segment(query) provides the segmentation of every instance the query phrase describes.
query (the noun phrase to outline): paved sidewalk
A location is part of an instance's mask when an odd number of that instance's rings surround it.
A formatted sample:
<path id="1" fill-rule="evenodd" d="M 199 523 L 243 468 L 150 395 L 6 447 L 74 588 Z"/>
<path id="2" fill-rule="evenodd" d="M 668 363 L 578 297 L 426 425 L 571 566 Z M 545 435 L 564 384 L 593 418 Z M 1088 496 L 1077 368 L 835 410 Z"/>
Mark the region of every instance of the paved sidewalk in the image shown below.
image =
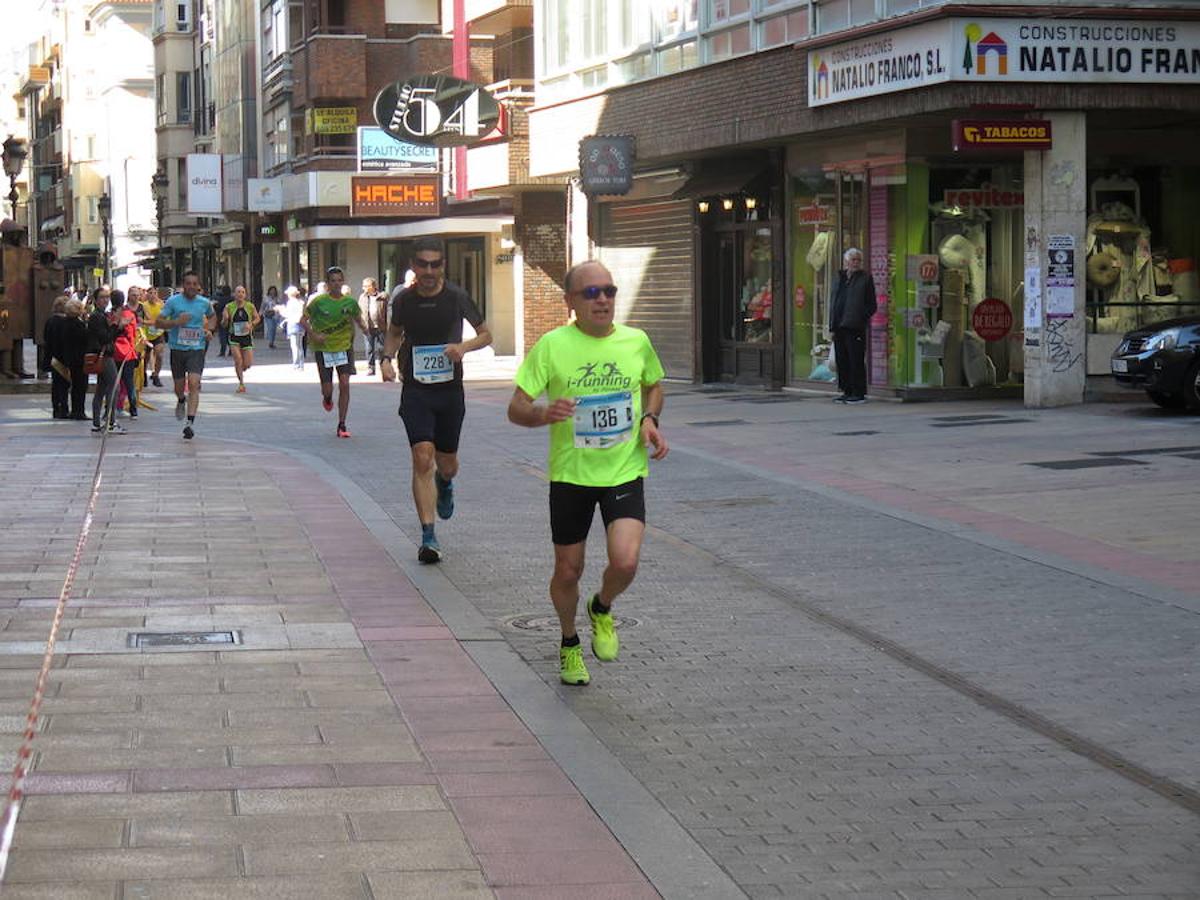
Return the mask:
<path id="1" fill-rule="evenodd" d="M 109 439 L 98 514 L 63 627 L 4 896 L 17 897 L 365 897 L 554 897 L 564 884 L 582 885 L 575 897 L 658 897 L 610 832 L 339 494 L 290 456 L 205 439 L 183 446 L 176 435 L 140 435 Z M 0 551 L 0 683 L 5 766 L 11 767 L 57 592 L 76 540 L 99 440 L 67 429 L 3 430 L 0 448 L 9 466 L 0 493 L 0 525 L 9 537 Z M 237 631 L 238 646 L 129 649 L 131 633 Z"/>
<path id="2" fill-rule="evenodd" d="M 225 483 L 263 486 L 261 460 L 271 461 L 271 491 L 323 494 L 355 513 L 346 528 L 377 552 L 390 581 L 415 587 L 463 652 L 454 659 L 475 667 L 661 895 L 669 897 L 909 897 L 1200 896 L 1200 586 L 1187 540 L 1200 529 L 1200 509 L 1192 501 L 1200 418 L 1160 415 L 1139 405 L 1030 412 L 1011 402 L 836 407 L 824 398 L 672 385 L 664 421 L 674 450 L 647 483 L 650 527 L 638 579 L 617 610 L 625 618 L 620 663 L 593 667 L 593 685 L 582 691 L 557 684 L 554 620 L 545 594 L 550 558 L 543 476 L 545 433 L 514 428 L 503 419 L 509 385 L 471 385 L 457 516 L 438 531 L 448 557 L 434 572 L 412 563 L 415 526 L 395 386 L 355 380 L 351 441 L 339 441 L 319 405 L 314 372 L 287 380 L 265 353 L 245 395 L 233 395 L 229 368 L 212 365 L 196 445 L 183 444 L 168 410 L 144 417 L 123 445 L 129 464 L 143 469 L 191 452 L 204 457 L 204 505 L 214 517 L 202 542 L 166 549 L 185 557 L 212 536 L 237 547 L 238 530 L 271 531 L 300 582 L 270 595 L 297 610 L 344 593 L 348 618 L 370 593 L 321 555 L 325 533 L 296 544 L 292 505 L 269 529 L 249 524 Z M 75 435 L 48 451 L 46 436 L 73 434 L 27 398 L 0 401 L 0 429 L 25 465 L 73 460 Z M 213 566 L 214 597 L 236 601 L 247 584 Z M 45 598 L 24 556 L 6 586 Z M 456 820 L 486 880 L 489 862 L 461 814 Z M 445 774 L 414 722 L 409 732 L 434 776 Z M 73 472 L 45 482 L 77 498 L 82 478 Z M 114 458 L 109 467 L 131 500 L 142 496 Z M 592 894 L 617 897 L 646 885 L 628 881 Z M 266 578 L 292 578 L 273 551 Z M 368 619 L 361 627 L 435 627 L 405 620 L 394 626 Z M 365 656 L 379 674 L 401 661 Z M 276 484 L 279 471 L 300 473 L 300 485 Z M 45 490 L 26 477 L 22 504 Z M 163 540 L 180 532 L 165 506 Z M 594 528 L 590 559 L 600 559 L 599 530 Z M 242 650 L 212 655 L 223 667 Z"/>

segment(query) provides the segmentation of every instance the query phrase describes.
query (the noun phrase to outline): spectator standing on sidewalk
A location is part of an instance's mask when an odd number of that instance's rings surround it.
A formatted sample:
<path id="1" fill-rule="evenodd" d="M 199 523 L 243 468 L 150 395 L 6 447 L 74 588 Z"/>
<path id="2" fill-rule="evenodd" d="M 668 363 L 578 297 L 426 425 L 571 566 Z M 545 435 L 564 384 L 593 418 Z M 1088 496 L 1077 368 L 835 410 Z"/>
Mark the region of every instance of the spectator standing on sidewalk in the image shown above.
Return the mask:
<path id="1" fill-rule="evenodd" d="M 839 272 L 831 302 L 831 328 L 833 332 L 838 382 L 842 393 L 833 401 L 848 404 L 866 403 L 866 332 L 871 317 L 877 310 L 875 287 L 872 276 L 863 270 L 863 251 L 851 247 L 843 255 L 844 268 Z"/>
<path id="2" fill-rule="evenodd" d="M 232 296 L 229 286 L 223 284 L 217 288 L 211 301 L 218 324 L 217 334 L 219 342 L 219 348 L 218 357 L 223 357 L 229 354 L 229 330 L 222 324 L 224 310 L 227 304 L 231 302 Z"/>
<path id="3" fill-rule="evenodd" d="M 306 302 L 302 298 L 300 289 L 295 286 L 288 286 L 285 290 L 286 302 L 283 307 L 282 318 L 284 328 L 290 344 L 293 369 L 303 370 L 305 357 L 304 348 L 304 341 L 306 334 L 302 321 Z"/>
<path id="4" fill-rule="evenodd" d="M 51 314 L 44 323 L 42 340 L 45 356 L 50 368 L 52 417 L 56 419 L 69 419 L 70 372 L 64 359 L 64 351 L 62 343 L 67 320 L 66 305 L 69 299 L 63 295 L 55 298 L 52 304 Z"/>
<path id="5" fill-rule="evenodd" d="M 112 317 L 112 324 L 115 330 L 113 360 L 117 368 L 117 379 L 124 394 L 124 399 L 129 405 L 129 415 L 131 419 L 138 418 L 138 408 L 136 378 L 136 369 L 140 352 L 138 344 L 138 330 L 139 322 L 136 309 L 137 294 L 131 291 L 127 299 L 120 290 L 113 290 L 112 295 L 113 312 Z"/>
<path id="6" fill-rule="evenodd" d="M 264 325 L 264 335 L 268 343 L 268 349 L 275 349 L 275 341 L 280 319 L 277 310 L 280 303 L 277 287 L 273 285 L 268 287 L 265 295 L 260 305 L 259 312 Z"/>
<path id="7" fill-rule="evenodd" d="M 367 356 L 368 376 L 375 376 L 377 360 L 381 365 L 385 358 L 383 353 L 385 338 L 387 314 L 387 295 L 379 291 L 376 279 L 368 277 L 363 279 L 361 292 L 358 299 L 361 317 L 368 327 L 363 335 Z"/>
<path id="8" fill-rule="evenodd" d="M 92 298 L 93 309 L 88 319 L 87 327 L 88 333 L 87 353 L 96 355 L 97 377 L 92 406 L 92 432 L 99 433 L 106 429 L 123 434 L 124 428 L 113 421 L 113 396 L 116 380 L 116 368 L 112 358 L 115 329 L 110 322 L 107 310 L 110 299 L 110 292 L 106 287 L 96 288 Z M 104 415 L 102 424 L 101 415 L 102 405 Z"/>
<path id="9" fill-rule="evenodd" d="M 608 562 L 599 588 L 587 605 L 594 657 L 605 662 L 617 659 L 619 642 L 610 608 L 636 575 L 645 527 L 644 477 L 648 474 L 648 458 L 664 459 L 669 447 L 658 426 L 664 399 L 661 383 L 665 371 L 645 332 L 614 322 L 616 287 L 606 267 L 594 260 L 572 266 L 564 279 L 565 299 L 576 319 L 542 336 L 521 364 L 507 414 L 511 422 L 530 428 L 550 425 L 550 518 L 555 564 L 549 592 L 561 625 L 560 678 L 564 684 L 585 685 L 590 681 L 575 624 L 588 534 L 597 504 L 606 528 Z M 547 403 L 534 403 L 545 392 Z"/>
<path id="10" fill-rule="evenodd" d="M 65 305 L 66 317 L 60 341 L 63 362 L 67 365 L 70 376 L 70 419 L 85 421 L 89 418 L 84 409 L 88 384 L 88 377 L 84 369 L 84 358 L 87 348 L 88 337 L 84 305 L 80 300 L 71 299 Z"/>

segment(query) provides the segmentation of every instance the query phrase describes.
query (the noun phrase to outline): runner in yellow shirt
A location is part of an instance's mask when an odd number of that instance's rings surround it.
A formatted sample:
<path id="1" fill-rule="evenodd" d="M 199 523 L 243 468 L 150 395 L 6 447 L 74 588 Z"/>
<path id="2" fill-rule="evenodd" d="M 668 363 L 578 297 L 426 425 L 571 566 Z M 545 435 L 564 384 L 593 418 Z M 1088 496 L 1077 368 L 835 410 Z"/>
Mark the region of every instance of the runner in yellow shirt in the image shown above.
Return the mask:
<path id="1" fill-rule="evenodd" d="M 663 368 L 645 332 L 614 322 L 616 287 L 608 270 L 597 261 L 587 261 L 570 268 L 565 279 L 565 299 L 576 320 L 544 335 L 525 358 L 516 375 L 516 387 L 508 409 L 509 421 L 528 427 L 550 426 L 550 516 L 555 563 L 549 591 L 561 624 L 560 677 L 565 684 L 586 685 L 590 679 L 575 626 L 587 537 L 597 504 L 606 529 L 608 562 L 598 591 L 587 605 L 593 633 L 591 650 L 599 661 L 615 660 L 620 647 L 611 611 L 615 599 L 631 585 L 636 573 L 645 526 L 643 479 L 648 473 L 648 458 L 665 459 L 669 446 L 658 425 L 663 403 Z M 545 392 L 547 403 L 534 402 Z"/>
<path id="2" fill-rule="evenodd" d="M 302 322 L 316 349 L 316 359 L 321 387 L 323 408 L 328 412 L 333 410 L 333 377 L 335 370 L 338 378 L 338 405 L 339 419 L 336 433 L 338 438 L 350 438 L 351 434 L 346 426 L 350 397 L 350 377 L 356 373 L 353 351 L 354 330 L 356 325 L 366 332 L 367 326 L 361 316 L 357 298 L 343 293 L 345 277 L 341 267 L 330 267 L 326 273 L 326 291 L 311 300 L 306 307 Z"/>

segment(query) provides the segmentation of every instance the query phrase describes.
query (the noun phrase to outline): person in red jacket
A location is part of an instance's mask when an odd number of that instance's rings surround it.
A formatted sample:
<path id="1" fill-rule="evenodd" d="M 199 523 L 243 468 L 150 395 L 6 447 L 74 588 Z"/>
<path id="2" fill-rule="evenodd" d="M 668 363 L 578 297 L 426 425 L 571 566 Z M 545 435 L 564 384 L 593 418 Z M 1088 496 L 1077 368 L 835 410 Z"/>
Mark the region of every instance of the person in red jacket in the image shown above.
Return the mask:
<path id="1" fill-rule="evenodd" d="M 136 418 L 138 414 L 138 406 L 135 375 L 138 361 L 137 337 L 138 319 L 136 311 L 137 298 L 132 292 L 127 300 L 121 291 L 115 289 L 112 293 L 112 311 L 110 320 L 115 329 L 114 352 L 113 358 L 118 370 L 118 387 L 123 386 L 129 403 L 130 419 Z"/>

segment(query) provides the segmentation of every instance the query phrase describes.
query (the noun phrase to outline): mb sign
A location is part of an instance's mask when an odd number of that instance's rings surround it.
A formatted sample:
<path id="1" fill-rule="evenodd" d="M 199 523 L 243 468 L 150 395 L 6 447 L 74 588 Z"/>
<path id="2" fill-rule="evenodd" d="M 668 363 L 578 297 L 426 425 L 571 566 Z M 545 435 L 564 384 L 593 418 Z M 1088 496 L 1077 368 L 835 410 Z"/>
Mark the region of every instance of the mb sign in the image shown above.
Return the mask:
<path id="1" fill-rule="evenodd" d="M 375 121 L 394 139 L 441 147 L 462 146 L 476 143 L 495 128 L 500 118 L 500 107 L 494 98 L 481 86 L 453 77 L 437 75 L 421 75 L 388 85 L 377 95 L 374 106 Z"/>

